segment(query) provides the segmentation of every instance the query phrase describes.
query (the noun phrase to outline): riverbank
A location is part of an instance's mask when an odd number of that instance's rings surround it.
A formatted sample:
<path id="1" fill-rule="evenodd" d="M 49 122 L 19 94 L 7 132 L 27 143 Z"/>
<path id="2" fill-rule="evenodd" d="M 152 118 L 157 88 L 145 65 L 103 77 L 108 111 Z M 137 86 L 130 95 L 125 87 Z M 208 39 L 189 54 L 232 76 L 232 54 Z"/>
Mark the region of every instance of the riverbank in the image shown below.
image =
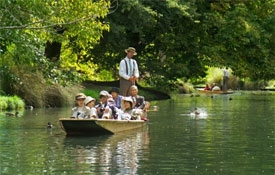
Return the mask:
<path id="1" fill-rule="evenodd" d="M 87 95 L 94 96 L 92 97 L 98 98 L 99 95 L 98 95 L 101 90 L 105 90 L 110 91 L 112 87 L 119 87 L 119 81 L 97 82 L 99 81 L 86 81 L 82 83 L 83 88 L 83 92 Z M 139 95 L 141 95 L 145 97 L 147 101 L 160 100 L 169 99 L 172 97 L 168 94 L 164 93 L 152 88 L 144 87 L 143 87 L 138 84 L 137 85 L 139 89 Z"/>
<path id="2" fill-rule="evenodd" d="M 27 106 L 31 106 L 34 108 L 45 108 L 43 107 L 50 108 L 60 107 L 73 106 L 74 104 L 74 97 L 76 93 L 82 92 L 88 95 L 94 97 L 99 102 L 99 92 L 102 90 L 110 91 L 112 87 L 119 87 L 119 81 L 103 82 L 90 81 L 86 81 L 78 85 L 71 87 L 64 87 L 56 85 L 50 86 L 45 86 L 38 89 L 44 89 L 40 91 L 32 90 L 25 91 L 25 94 L 19 97 L 17 96 L 0 96 L 0 110 L 12 110 L 23 109 Z M 139 89 L 139 94 L 145 97 L 147 101 L 161 100 L 166 99 L 171 99 L 170 95 L 166 94 L 167 93 L 160 92 L 154 89 L 144 87 L 137 85 Z"/>

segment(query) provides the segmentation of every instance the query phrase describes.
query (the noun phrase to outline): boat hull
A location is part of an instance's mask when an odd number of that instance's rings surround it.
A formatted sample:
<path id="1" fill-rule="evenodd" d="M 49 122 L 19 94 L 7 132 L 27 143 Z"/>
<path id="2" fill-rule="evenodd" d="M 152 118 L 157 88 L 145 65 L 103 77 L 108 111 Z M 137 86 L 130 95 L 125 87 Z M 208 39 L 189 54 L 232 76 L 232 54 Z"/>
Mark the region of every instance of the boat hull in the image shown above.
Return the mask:
<path id="1" fill-rule="evenodd" d="M 140 128 L 146 125 L 146 122 L 142 120 L 120 120 L 100 119 L 77 119 L 61 118 L 63 119 L 59 119 L 59 121 L 61 128 L 65 131 L 67 135 L 87 135 L 94 136 L 110 134 L 115 134 L 121 132 Z"/>

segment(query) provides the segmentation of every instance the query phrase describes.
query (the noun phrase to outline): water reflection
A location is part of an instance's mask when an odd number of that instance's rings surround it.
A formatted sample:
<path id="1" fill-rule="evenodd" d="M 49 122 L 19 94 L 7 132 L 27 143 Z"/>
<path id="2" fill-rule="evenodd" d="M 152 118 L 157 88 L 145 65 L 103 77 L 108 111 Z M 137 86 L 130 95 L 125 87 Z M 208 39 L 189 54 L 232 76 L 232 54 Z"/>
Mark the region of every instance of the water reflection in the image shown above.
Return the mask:
<path id="1" fill-rule="evenodd" d="M 159 106 L 159 110 L 150 112 L 148 116 L 149 120 L 148 126 L 145 130 L 129 132 L 118 135 L 91 137 L 67 137 L 58 125 L 58 118 L 70 117 L 70 108 L 54 109 L 35 109 L 31 111 L 25 110 L 21 117 L 7 117 L 0 112 L 0 174 L 10 175 L 19 174 L 35 175 L 40 174 L 62 174 L 66 175 L 87 174 L 184 174 L 201 174 L 205 175 L 220 174 L 224 175 L 231 174 L 245 175 L 250 174 L 275 174 L 275 116 L 275 96 L 271 94 L 267 95 L 238 92 L 232 95 L 191 97 L 186 95 L 179 95 L 171 100 L 152 102 L 154 106 Z M 207 117 L 201 119 L 192 118 L 190 113 L 195 107 L 205 110 Z M 47 128 L 48 121 L 53 124 L 53 128 Z"/>
<path id="2" fill-rule="evenodd" d="M 140 157 L 145 160 L 144 154 L 149 154 L 149 141 L 148 128 L 146 128 L 142 131 L 133 131 L 126 133 L 109 136 L 91 137 L 64 137 L 64 149 L 68 154 L 64 155 L 65 157 L 69 156 L 75 167 L 74 172 L 78 174 L 86 172 L 100 172 L 100 174 L 136 174 L 139 166 Z"/>

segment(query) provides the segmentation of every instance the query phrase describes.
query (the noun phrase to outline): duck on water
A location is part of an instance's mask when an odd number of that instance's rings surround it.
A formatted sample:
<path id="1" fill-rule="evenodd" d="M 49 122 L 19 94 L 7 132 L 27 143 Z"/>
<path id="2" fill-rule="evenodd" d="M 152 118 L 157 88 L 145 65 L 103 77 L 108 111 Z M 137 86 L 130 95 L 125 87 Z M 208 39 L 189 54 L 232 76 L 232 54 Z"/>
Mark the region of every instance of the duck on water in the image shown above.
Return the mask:
<path id="1" fill-rule="evenodd" d="M 19 112 L 17 111 L 14 113 L 10 112 L 6 112 L 5 115 L 8 117 L 19 117 Z"/>

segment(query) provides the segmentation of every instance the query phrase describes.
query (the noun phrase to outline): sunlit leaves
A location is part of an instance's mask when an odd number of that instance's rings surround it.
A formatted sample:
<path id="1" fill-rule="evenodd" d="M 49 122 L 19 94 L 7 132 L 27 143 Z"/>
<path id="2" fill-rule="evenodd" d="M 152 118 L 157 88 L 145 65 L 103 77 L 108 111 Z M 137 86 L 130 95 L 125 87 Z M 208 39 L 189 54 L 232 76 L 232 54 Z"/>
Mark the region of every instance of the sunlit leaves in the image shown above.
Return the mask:
<path id="1" fill-rule="evenodd" d="M 82 50 L 85 50 L 92 47 L 96 44 L 102 35 L 102 31 L 109 31 L 109 26 L 102 20 L 108 13 L 110 2 L 103 0 L 94 1 L 88 0 L 77 0 L 73 1 L 69 0 L 63 0 L 57 1 L 45 0 L 19 0 L 15 1 L 9 0 L 2 0 L 0 4 L 0 15 L 1 19 L 0 34 L 0 59 L 6 59 L 5 55 L 9 55 L 9 57 L 12 61 L 9 66 L 14 66 L 23 64 L 38 70 L 42 71 L 46 78 L 51 79 L 55 82 L 67 82 L 71 80 L 74 81 L 79 77 L 78 75 L 83 66 L 79 63 L 75 64 L 78 59 L 69 59 L 72 57 L 77 58 L 78 52 L 70 52 L 76 48 L 71 48 L 76 46 Z M 50 62 L 44 57 L 45 45 L 47 41 L 52 42 L 54 41 L 62 43 L 61 59 L 57 62 Z M 85 77 L 83 74 L 81 77 Z"/>
<path id="2" fill-rule="evenodd" d="M 74 77 L 68 72 L 77 72 L 76 77 L 85 77 L 84 74 L 91 78 L 98 79 L 94 74 L 110 70 L 114 78 L 118 78 L 117 72 L 119 61 L 125 56 L 124 49 L 130 46 L 136 47 L 138 54 L 136 58 L 140 66 L 141 77 L 148 80 L 151 85 L 162 86 L 166 83 L 172 86 L 180 78 L 203 77 L 205 65 L 221 67 L 229 66 L 235 75 L 242 77 L 248 76 L 252 79 L 267 79 L 274 78 L 275 74 L 274 68 L 275 44 L 275 4 L 274 0 L 255 0 L 251 1 L 243 0 L 234 1 L 222 0 L 216 1 L 194 0 L 166 0 L 156 1 L 114 0 L 110 1 L 102 0 L 93 1 L 89 0 L 60 0 L 56 1 L 48 0 L 16 0 L 2 0 L 0 6 L 0 17 L 1 21 L 0 32 L 0 57 L 6 59 L 8 55 L 13 61 L 12 65 L 17 64 L 27 64 L 31 67 L 39 69 L 44 68 L 43 72 L 50 77 Z M 54 41 L 62 43 L 60 60 L 50 64 L 43 56 L 46 41 L 52 42 Z"/>

